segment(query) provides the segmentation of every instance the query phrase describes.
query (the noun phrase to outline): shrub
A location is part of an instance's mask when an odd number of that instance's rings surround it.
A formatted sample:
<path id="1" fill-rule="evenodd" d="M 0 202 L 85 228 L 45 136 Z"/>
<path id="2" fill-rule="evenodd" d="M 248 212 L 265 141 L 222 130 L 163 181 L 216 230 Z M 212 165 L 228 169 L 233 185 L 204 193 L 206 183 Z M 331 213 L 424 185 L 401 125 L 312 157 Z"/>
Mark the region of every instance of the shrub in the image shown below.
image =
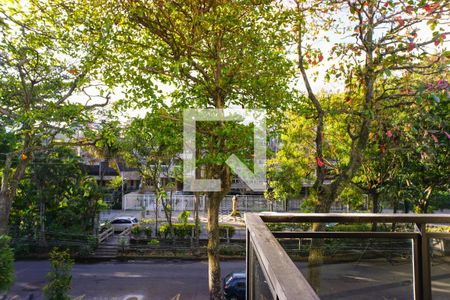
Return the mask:
<path id="1" fill-rule="evenodd" d="M 7 292 L 14 281 L 14 266 L 13 264 L 14 260 L 14 256 L 13 251 L 10 246 L 10 237 L 5 235 L 1 235 L 0 238 L 0 292 Z"/>
<path id="2" fill-rule="evenodd" d="M 179 216 L 178 217 L 178 221 L 183 224 L 187 224 L 188 220 L 189 216 L 190 218 L 191 212 L 187 210 L 183 210 Z"/>
<path id="3" fill-rule="evenodd" d="M 45 299 L 52 300 L 66 300 L 70 299 L 68 293 L 70 289 L 72 277 L 71 272 L 74 262 L 70 257 L 69 251 L 59 251 L 57 247 L 50 253 L 50 257 L 51 271 L 47 274 L 47 278 L 51 281 L 43 288 Z"/>
<path id="4" fill-rule="evenodd" d="M 191 223 L 185 223 L 181 224 L 173 224 L 174 233 L 176 238 L 181 239 L 189 238 L 191 235 L 195 227 L 195 224 Z M 170 235 L 170 226 L 167 224 L 162 224 L 160 228 L 160 232 L 163 237 L 166 238 Z M 200 228 L 199 227 L 199 232 L 201 232 Z"/>
<path id="5" fill-rule="evenodd" d="M 143 218 L 139 220 L 139 224 L 144 225 L 146 225 L 151 224 L 156 222 L 156 220 L 152 219 Z"/>
<path id="6" fill-rule="evenodd" d="M 134 235 L 139 235 L 142 231 L 141 227 L 138 225 L 136 225 L 131 228 L 131 233 Z"/>
<path id="7" fill-rule="evenodd" d="M 450 226 L 441 226 L 437 227 L 430 227 L 426 230 L 429 232 L 450 232 Z"/>
<path id="8" fill-rule="evenodd" d="M 146 227 L 145 226 L 144 231 L 147 236 L 151 236 L 152 234 L 152 228 L 150 227 Z"/>
<path id="9" fill-rule="evenodd" d="M 159 246 L 160 243 L 159 240 L 153 239 L 149 241 L 148 244 L 148 245 L 153 246 Z"/>
<path id="10" fill-rule="evenodd" d="M 367 224 L 335 224 L 337 225 L 329 226 L 328 226 L 326 230 L 329 231 L 339 231 L 337 232 L 344 231 L 352 232 L 355 231 L 371 231 L 371 225 Z"/>
<path id="11" fill-rule="evenodd" d="M 227 238 L 227 228 L 229 232 L 229 238 L 231 238 L 235 235 L 235 231 L 236 231 L 235 227 L 230 225 L 220 225 L 219 228 L 219 236 L 222 238 Z"/>
<path id="12" fill-rule="evenodd" d="M 235 255 L 241 256 L 245 255 L 246 250 L 245 243 L 244 245 L 236 244 L 222 244 L 224 245 L 220 245 L 219 253 L 222 255 L 230 255 L 237 256 Z"/>
<path id="13" fill-rule="evenodd" d="M 129 245 L 129 240 L 127 236 L 119 236 L 119 241 L 118 239 L 119 246 L 121 251 L 124 252 L 127 248 Z"/>
<path id="14" fill-rule="evenodd" d="M 312 224 L 308 223 L 266 223 L 268 228 L 272 231 L 298 231 L 300 230 L 305 231 L 310 229 Z"/>

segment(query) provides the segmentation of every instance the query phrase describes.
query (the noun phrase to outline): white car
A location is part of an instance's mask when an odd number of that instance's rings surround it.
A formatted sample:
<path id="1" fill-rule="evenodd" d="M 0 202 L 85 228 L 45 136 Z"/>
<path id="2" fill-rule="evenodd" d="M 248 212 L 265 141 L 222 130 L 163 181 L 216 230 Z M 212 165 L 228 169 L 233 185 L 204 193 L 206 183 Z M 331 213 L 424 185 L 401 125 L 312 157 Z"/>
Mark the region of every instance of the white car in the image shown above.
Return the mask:
<path id="1" fill-rule="evenodd" d="M 137 218 L 133 217 L 125 216 L 121 216 L 123 217 L 118 217 L 114 218 L 111 222 L 111 224 L 115 232 L 118 231 L 124 231 L 125 229 L 130 228 L 135 225 L 139 223 L 138 222 Z"/>

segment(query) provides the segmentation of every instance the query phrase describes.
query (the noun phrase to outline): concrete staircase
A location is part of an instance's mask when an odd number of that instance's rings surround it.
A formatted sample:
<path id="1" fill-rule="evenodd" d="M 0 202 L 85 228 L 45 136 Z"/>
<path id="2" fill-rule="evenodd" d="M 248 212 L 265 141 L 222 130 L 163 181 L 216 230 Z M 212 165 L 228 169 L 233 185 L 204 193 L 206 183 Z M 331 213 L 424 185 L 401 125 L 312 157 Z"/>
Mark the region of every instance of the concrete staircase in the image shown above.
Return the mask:
<path id="1" fill-rule="evenodd" d="M 114 235 L 110 237 L 109 236 L 108 240 L 103 243 L 99 244 L 93 255 L 94 258 L 113 258 L 117 257 L 118 253 L 118 235 Z"/>

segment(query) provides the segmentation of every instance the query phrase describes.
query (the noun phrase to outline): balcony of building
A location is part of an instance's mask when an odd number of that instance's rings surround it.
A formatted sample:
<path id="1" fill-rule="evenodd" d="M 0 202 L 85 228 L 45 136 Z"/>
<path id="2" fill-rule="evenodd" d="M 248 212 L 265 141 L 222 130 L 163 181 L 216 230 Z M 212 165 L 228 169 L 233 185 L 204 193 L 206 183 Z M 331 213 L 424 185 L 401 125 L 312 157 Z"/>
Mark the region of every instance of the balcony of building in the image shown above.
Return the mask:
<path id="1" fill-rule="evenodd" d="M 249 213 L 245 215 L 247 227 L 247 299 L 307 300 L 314 299 L 450 299 L 450 232 L 440 232 L 444 224 L 450 224 L 450 215 L 382 214 L 302 214 L 280 213 Z M 311 224 L 315 224 L 315 230 L 311 230 Z"/>

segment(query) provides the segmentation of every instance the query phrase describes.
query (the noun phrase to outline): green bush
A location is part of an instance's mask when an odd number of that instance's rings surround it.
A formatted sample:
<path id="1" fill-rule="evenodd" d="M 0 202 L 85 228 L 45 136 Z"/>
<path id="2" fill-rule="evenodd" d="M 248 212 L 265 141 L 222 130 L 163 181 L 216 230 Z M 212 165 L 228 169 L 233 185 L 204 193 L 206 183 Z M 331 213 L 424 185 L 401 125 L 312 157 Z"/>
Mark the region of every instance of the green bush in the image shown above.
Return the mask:
<path id="1" fill-rule="evenodd" d="M 160 243 L 159 240 L 153 239 L 149 241 L 148 244 L 148 245 L 153 246 L 159 246 Z"/>
<path id="2" fill-rule="evenodd" d="M 437 227 L 430 227 L 426 230 L 429 232 L 450 232 L 450 226 L 441 226 Z"/>
<path id="3" fill-rule="evenodd" d="M 219 236 L 222 238 L 226 238 L 227 236 L 227 228 L 229 232 L 229 238 L 232 238 L 235 234 L 236 230 L 234 226 L 228 225 L 220 225 L 219 228 Z"/>
<path id="4" fill-rule="evenodd" d="M 329 231 L 335 231 L 340 232 L 344 231 L 344 232 L 363 231 L 371 231 L 371 225 L 369 224 L 335 224 L 337 225 L 329 226 L 328 226 L 326 230 Z"/>
<path id="5" fill-rule="evenodd" d="M 14 260 L 14 256 L 12 248 L 10 246 L 10 237 L 5 235 L 1 235 L 0 238 L 0 292 L 7 292 L 14 281 L 14 266 L 13 264 Z"/>
<path id="6" fill-rule="evenodd" d="M 310 229 L 312 224 L 308 223 L 266 223 L 269 230 L 274 231 L 305 231 Z"/>
<path id="7" fill-rule="evenodd" d="M 139 224 L 142 225 L 146 225 L 155 223 L 156 221 L 155 219 L 151 219 L 143 218 L 139 220 Z"/>
<path id="8" fill-rule="evenodd" d="M 242 244 L 223 244 L 221 245 L 220 246 L 219 252 L 221 255 L 238 256 L 244 256 L 246 251 L 246 249 L 245 244 L 241 245 Z"/>
<path id="9" fill-rule="evenodd" d="M 141 227 L 138 225 L 136 225 L 131 228 L 131 233 L 134 235 L 139 235 L 142 231 Z"/>
<path id="10" fill-rule="evenodd" d="M 45 299 L 52 300 L 66 300 L 70 299 L 68 293 L 71 287 L 71 283 L 72 277 L 71 272 L 74 262 L 70 257 L 69 251 L 60 251 L 56 247 L 50 254 L 51 271 L 47 274 L 47 278 L 50 282 L 43 288 Z"/>
<path id="11" fill-rule="evenodd" d="M 187 224 L 188 220 L 189 216 L 190 218 L 191 212 L 187 210 L 183 210 L 179 216 L 178 217 L 178 221 L 183 224 Z"/>
<path id="12" fill-rule="evenodd" d="M 173 224 L 173 226 L 175 238 L 182 239 L 189 238 L 191 235 L 195 227 L 195 223 L 186 223 L 184 224 Z M 170 228 L 168 224 L 162 224 L 160 227 L 160 234 L 165 238 L 167 238 L 170 234 Z M 199 229 L 199 234 L 201 231 L 199 227 Z"/>
<path id="13" fill-rule="evenodd" d="M 152 234 L 152 228 L 150 227 L 146 227 L 145 226 L 144 231 L 147 236 L 151 236 Z"/>

